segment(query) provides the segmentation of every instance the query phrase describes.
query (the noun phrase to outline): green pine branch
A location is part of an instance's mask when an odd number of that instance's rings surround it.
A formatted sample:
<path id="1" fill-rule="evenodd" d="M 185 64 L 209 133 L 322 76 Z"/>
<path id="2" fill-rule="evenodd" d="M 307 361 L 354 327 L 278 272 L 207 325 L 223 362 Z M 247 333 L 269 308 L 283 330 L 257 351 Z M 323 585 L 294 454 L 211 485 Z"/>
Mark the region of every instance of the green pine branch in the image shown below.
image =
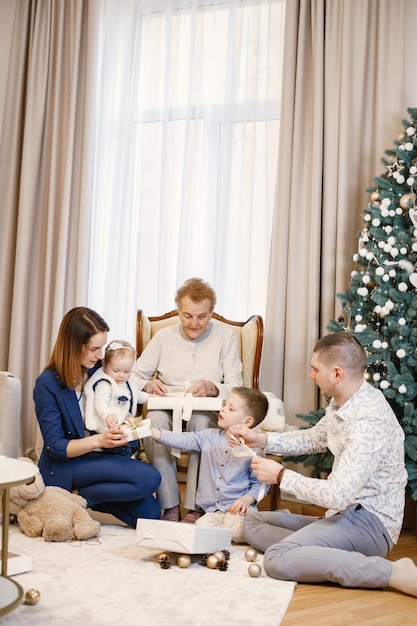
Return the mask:
<path id="1" fill-rule="evenodd" d="M 417 243 L 417 107 L 407 109 L 410 119 L 402 119 L 403 132 L 393 141 L 393 147 L 386 150 L 381 160 L 386 170 L 372 180 L 374 185 L 367 190 L 371 198 L 363 213 L 363 229 L 357 233 L 358 251 L 352 255 L 353 267 L 349 286 L 345 292 L 337 295 L 343 311 L 338 319 L 330 320 L 328 327 L 329 332 L 348 331 L 355 335 L 367 352 L 367 380 L 384 393 L 405 433 L 405 459 L 408 476 L 408 490 L 417 502 Z M 301 462 L 306 466 L 312 464 L 314 475 L 328 474 L 331 468 L 331 453 L 327 452 L 322 455 L 307 455 L 290 459 L 294 462 Z M 322 411 L 313 411 L 297 416 L 313 426 L 322 416 Z"/>
<path id="2" fill-rule="evenodd" d="M 349 287 L 345 293 L 338 295 L 342 308 L 342 314 L 338 320 L 331 320 L 328 329 L 332 332 L 344 330 L 354 333 L 367 351 L 367 379 L 384 393 L 405 433 L 405 455 L 409 481 L 409 490 L 417 501 L 417 260 L 417 212 L 416 201 L 417 179 L 417 108 L 408 108 L 410 119 L 402 119 L 403 133 L 393 141 L 394 147 L 386 150 L 382 162 L 386 168 L 384 172 L 374 178 L 374 186 L 367 191 L 372 197 L 363 215 L 363 230 L 357 234 L 359 241 L 358 252 L 352 256 L 354 264 Z"/>

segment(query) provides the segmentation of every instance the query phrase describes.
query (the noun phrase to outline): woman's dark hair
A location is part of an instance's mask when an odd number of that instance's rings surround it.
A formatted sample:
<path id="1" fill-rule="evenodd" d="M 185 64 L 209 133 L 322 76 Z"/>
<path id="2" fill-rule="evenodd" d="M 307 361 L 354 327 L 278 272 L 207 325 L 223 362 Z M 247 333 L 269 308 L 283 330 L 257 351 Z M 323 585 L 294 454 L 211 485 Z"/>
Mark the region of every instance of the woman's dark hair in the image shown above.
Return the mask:
<path id="1" fill-rule="evenodd" d="M 91 309 L 84 307 L 76 307 L 67 312 L 62 321 L 59 329 L 57 338 L 48 363 L 45 367 L 46 370 L 55 369 L 63 383 L 70 388 L 82 387 L 84 374 L 81 364 L 82 348 L 86 346 L 91 337 L 96 334 L 102 332 L 108 332 L 109 328 L 107 324 L 101 316 Z"/>

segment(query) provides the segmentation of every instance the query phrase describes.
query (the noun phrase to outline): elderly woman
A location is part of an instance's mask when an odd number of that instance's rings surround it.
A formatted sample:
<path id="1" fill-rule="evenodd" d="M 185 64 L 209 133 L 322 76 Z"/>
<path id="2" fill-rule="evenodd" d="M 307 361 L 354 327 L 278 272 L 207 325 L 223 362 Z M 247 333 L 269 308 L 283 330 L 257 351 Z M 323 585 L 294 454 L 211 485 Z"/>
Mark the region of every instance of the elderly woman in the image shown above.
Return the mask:
<path id="1" fill-rule="evenodd" d="M 178 310 L 180 323 L 163 328 L 156 333 L 137 361 L 133 369 L 139 380 L 139 388 L 147 393 L 164 396 L 174 388 L 180 387 L 195 397 L 227 397 L 231 389 L 242 385 L 242 368 L 236 336 L 233 330 L 212 322 L 211 318 L 216 302 L 216 294 L 213 288 L 200 278 L 190 278 L 177 291 L 175 300 Z M 180 521 L 180 495 L 177 480 L 176 462 L 169 448 L 147 437 L 143 443 L 149 460 L 161 475 L 161 484 L 157 494 L 159 503 L 164 512 L 162 519 L 173 521 Z M 199 453 L 191 452 L 189 456 L 186 491 L 184 506 L 189 511 L 182 522 L 194 523 L 204 512 L 196 509 L 195 498 L 199 467 Z M 217 411 L 193 411 L 186 430 L 191 431 L 217 427 Z M 147 413 L 153 427 L 172 431 L 173 423 L 173 410 L 152 410 Z"/>

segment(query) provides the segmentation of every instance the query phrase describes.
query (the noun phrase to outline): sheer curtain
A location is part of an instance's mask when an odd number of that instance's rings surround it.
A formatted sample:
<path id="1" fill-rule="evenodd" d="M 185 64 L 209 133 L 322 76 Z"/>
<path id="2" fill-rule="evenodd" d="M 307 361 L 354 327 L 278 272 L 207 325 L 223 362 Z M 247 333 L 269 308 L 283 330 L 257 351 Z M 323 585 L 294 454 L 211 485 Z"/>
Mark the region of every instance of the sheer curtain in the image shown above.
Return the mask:
<path id="1" fill-rule="evenodd" d="M 209 1 L 204 0 L 168 1 L 103 0 L 96 100 L 101 106 L 97 109 L 89 295 L 89 304 L 102 313 L 111 327 L 112 335 L 133 339 L 136 308 L 144 308 L 147 314 L 158 314 L 174 308 L 174 292 L 187 277 L 200 276 L 212 283 L 218 293 L 217 311 L 229 318 L 242 320 L 254 313 L 265 314 L 272 219 L 277 170 L 284 10 L 284 1 Z"/>

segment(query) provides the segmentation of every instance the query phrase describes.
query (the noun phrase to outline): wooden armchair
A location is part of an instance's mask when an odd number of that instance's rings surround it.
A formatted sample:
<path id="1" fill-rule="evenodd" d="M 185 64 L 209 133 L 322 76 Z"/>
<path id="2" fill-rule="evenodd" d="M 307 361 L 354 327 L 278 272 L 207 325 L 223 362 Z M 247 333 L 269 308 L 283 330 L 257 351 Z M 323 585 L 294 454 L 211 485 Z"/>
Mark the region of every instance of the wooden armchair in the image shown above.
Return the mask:
<path id="1" fill-rule="evenodd" d="M 243 385 L 248 387 L 259 388 L 259 375 L 263 341 L 263 321 L 261 316 L 257 315 L 253 315 L 245 322 L 231 321 L 214 312 L 212 316 L 214 323 L 223 324 L 232 327 L 237 336 L 242 364 Z M 137 310 L 136 327 L 136 350 L 138 358 L 147 344 L 157 331 L 166 326 L 179 323 L 178 310 L 173 310 L 160 316 L 147 317 L 141 309 Z"/>
<path id="2" fill-rule="evenodd" d="M 263 321 L 261 316 L 253 315 L 245 322 L 231 321 L 214 312 L 212 316 L 214 323 L 224 324 L 233 328 L 236 333 L 242 362 L 243 386 L 259 389 L 259 378 L 263 341 Z M 178 310 L 173 310 L 160 316 L 147 317 L 142 309 L 138 309 L 136 320 L 136 350 L 138 358 L 156 332 L 165 326 L 179 323 Z M 186 473 L 187 459 L 187 454 L 183 453 L 177 463 L 179 480 L 183 479 L 182 474 Z M 271 510 L 276 510 L 278 502 L 278 491 L 274 485 L 271 490 Z"/>

